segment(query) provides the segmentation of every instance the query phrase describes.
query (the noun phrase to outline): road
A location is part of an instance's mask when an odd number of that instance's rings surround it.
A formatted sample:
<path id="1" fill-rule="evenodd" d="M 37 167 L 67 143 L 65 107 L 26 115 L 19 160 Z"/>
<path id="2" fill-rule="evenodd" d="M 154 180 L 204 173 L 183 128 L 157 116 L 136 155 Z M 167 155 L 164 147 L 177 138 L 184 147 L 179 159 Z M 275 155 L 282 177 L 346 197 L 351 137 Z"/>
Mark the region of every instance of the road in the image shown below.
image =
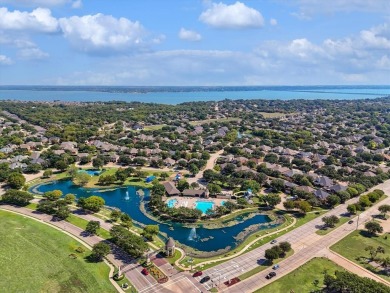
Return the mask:
<path id="1" fill-rule="evenodd" d="M 269 268 L 229 288 L 223 289 L 223 292 L 252 292 L 262 287 L 294 270 L 316 256 L 321 256 L 321 252 L 340 240 L 357 228 L 357 224 L 345 224 L 324 236 L 321 236 L 315 233 L 322 224 L 321 216 L 278 238 L 278 242 L 287 241 L 291 243 L 295 253 L 280 263 L 280 269 L 278 269 L 277 276 L 270 281 L 264 278 L 273 269 Z M 264 261 L 264 254 L 265 250 L 271 247 L 271 244 L 266 244 L 258 248 L 234 259 L 230 262 L 221 264 L 205 271 L 205 275 L 210 275 L 214 281 L 209 284 L 218 283 L 221 278 L 221 283 L 234 277 L 236 277 L 257 267 L 260 263 Z M 378 206 L 384 204 L 390 204 L 390 198 L 388 197 L 359 215 L 359 228 L 364 226 L 365 222 L 371 220 L 372 215 L 378 214 Z M 324 215 L 335 215 L 340 216 L 346 213 L 346 205 L 356 201 L 356 198 L 343 205 L 340 205 Z M 375 187 L 375 189 L 382 189 L 386 194 L 390 194 L 390 180 Z"/>
<path id="2" fill-rule="evenodd" d="M 196 182 L 200 184 L 202 186 L 206 186 L 204 182 L 201 180 L 203 177 L 204 170 L 211 169 L 213 169 L 219 156 L 224 152 L 224 150 L 220 150 L 215 153 L 211 154 L 209 160 L 208 160 L 204 169 L 200 171 L 193 177 L 188 178 L 187 181 L 190 184 L 194 182 Z"/>

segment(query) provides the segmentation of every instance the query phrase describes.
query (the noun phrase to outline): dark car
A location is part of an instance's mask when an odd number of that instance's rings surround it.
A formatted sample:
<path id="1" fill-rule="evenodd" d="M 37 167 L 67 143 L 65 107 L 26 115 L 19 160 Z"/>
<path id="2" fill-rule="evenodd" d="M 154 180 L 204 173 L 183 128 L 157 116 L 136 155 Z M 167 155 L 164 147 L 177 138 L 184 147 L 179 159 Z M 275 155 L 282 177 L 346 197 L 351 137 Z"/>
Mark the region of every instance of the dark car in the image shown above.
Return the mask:
<path id="1" fill-rule="evenodd" d="M 277 243 L 277 240 L 275 239 L 271 241 L 270 244 L 274 244 Z"/>
<path id="2" fill-rule="evenodd" d="M 351 224 L 355 221 L 351 220 L 347 222 L 349 223 L 347 224 Z"/>
<path id="3" fill-rule="evenodd" d="M 204 273 L 202 271 L 198 271 L 194 273 L 193 276 L 194 277 L 198 277 L 202 275 Z"/>
<path id="4" fill-rule="evenodd" d="M 276 272 L 270 272 L 266 277 L 266 279 L 270 279 L 276 276 Z"/>
<path id="5" fill-rule="evenodd" d="M 209 281 L 210 280 L 210 276 L 206 276 L 200 280 L 200 283 L 205 283 Z"/>
<path id="6" fill-rule="evenodd" d="M 149 273 L 147 269 L 145 268 L 140 272 L 145 275 L 149 275 Z"/>

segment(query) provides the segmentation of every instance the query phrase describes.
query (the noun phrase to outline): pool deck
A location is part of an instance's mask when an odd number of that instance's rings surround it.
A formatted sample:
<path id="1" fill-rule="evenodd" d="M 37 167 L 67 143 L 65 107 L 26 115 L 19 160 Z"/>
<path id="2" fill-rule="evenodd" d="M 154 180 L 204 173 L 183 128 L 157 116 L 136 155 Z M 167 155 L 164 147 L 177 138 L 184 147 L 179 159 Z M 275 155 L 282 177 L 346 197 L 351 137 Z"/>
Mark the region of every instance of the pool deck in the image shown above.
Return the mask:
<path id="1" fill-rule="evenodd" d="M 228 200 L 224 199 L 209 198 L 207 199 L 205 198 L 193 197 L 173 196 L 168 198 L 166 202 L 167 202 L 171 200 L 177 200 L 177 201 L 174 206 L 175 208 L 182 207 L 194 208 L 196 207 L 196 203 L 197 201 L 214 202 L 214 208 L 217 206 L 221 206 L 224 201 L 226 202 Z"/>

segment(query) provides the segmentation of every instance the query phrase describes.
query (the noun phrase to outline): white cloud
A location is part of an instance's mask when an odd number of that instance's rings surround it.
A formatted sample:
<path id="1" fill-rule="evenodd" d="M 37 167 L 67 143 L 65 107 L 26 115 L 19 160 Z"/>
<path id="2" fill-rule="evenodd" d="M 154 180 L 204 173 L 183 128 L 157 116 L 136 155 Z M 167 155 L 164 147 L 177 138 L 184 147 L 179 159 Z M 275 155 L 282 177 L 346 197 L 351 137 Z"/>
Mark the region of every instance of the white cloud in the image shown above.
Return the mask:
<path id="1" fill-rule="evenodd" d="M 0 65 L 8 65 L 12 64 L 12 60 L 8 57 L 4 55 L 0 55 Z"/>
<path id="2" fill-rule="evenodd" d="M 277 20 L 273 18 L 271 18 L 270 21 L 270 25 L 275 26 L 278 24 Z"/>
<path id="3" fill-rule="evenodd" d="M 32 47 L 30 48 L 24 48 L 19 50 L 17 54 L 20 59 L 29 60 L 38 60 L 45 59 L 49 57 L 49 54 L 36 47 Z"/>
<path id="4" fill-rule="evenodd" d="M 83 4 L 82 5 L 82 0 L 77 0 L 72 3 L 72 8 L 76 9 L 81 8 Z"/>
<path id="5" fill-rule="evenodd" d="M 188 41 L 200 41 L 202 38 L 202 36 L 198 33 L 196 31 L 186 30 L 185 28 L 181 28 L 178 35 L 180 39 Z"/>
<path id="6" fill-rule="evenodd" d="M 58 31 L 58 23 L 57 19 L 52 16 L 50 10 L 45 8 L 38 8 L 30 12 L 23 12 L 18 10 L 12 11 L 8 11 L 8 9 L 3 7 L 4 8 L 0 8 L 0 29 L 7 30 L 31 31 L 47 33 L 53 33 Z"/>
<path id="7" fill-rule="evenodd" d="M 86 15 L 81 17 L 77 16 L 73 16 L 69 18 L 63 18 L 59 19 L 60 26 L 66 39 L 68 39 L 74 47 L 82 51 L 89 52 L 104 52 L 108 53 L 112 50 L 117 51 L 125 50 L 132 47 L 139 46 L 143 43 L 144 28 L 142 26 L 138 21 L 133 22 L 125 18 L 115 18 L 109 15 L 99 14 L 93 15 Z"/>
<path id="8" fill-rule="evenodd" d="M 247 6 L 243 3 L 237 1 L 236 3 L 231 5 L 227 5 L 221 2 L 219 3 L 213 3 L 211 8 L 210 8 L 205 11 L 200 15 L 199 20 L 208 25 L 218 28 L 231 28 L 235 29 L 244 28 L 256 28 L 264 26 L 264 19 L 260 12 L 254 9 Z"/>

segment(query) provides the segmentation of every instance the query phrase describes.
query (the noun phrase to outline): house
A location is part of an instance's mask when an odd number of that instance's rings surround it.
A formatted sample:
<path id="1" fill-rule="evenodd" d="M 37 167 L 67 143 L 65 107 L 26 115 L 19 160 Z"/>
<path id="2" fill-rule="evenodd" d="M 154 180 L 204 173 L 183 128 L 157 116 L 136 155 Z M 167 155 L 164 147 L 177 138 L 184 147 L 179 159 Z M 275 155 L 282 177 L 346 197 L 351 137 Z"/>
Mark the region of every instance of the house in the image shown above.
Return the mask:
<path id="1" fill-rule="evenodd" d="M 315 196 L 322 201 L 326 200 L 327 198 L 330 194 L 325 191 L 321 189 L 317 190 L 314 193 Z"/>
<path id="2" fill-rule="evenodd" d="M 176 163 L 176 161 L 171 158 L 167 158 L 164 160 L 164 164 L 168 167 L 171 167 L 175 165 Z"/>
<path id="3" fill-rule="evenodd" d="M 309 193 L 312 193 L 316 190 L 309 186 L 300 186 L 295 189 L 297 190 Z"/>
<path id="4" fill-rule="evenodd" d="M 340 184 L 336 184 L 330 187 L 330 191 L 337 193 L 342 191 L 346 191 L 347 190 L 347 186 L 345 186 Z"/>
<path id="5" fill-rule="evenodd" d="M 196 197 L 201 197 L 208 198 L 209 196 L 209 191 L 206 189 L 184 189 L 182 193 L 183 196 Z"/>
<path id="6" fill-rule="evenodd" d="M 163 184 L 166 192 L 168 196 L 171 196 L 180 195 L 180 191 L 178 190 L 173 182 L 164 182 Z"/>
<path id="7" fill-rule="evenodd" d="M 313 182 L 317 185 L 321 186 L 325 188 L 329 188 L 333 185 L 333 181 L 328 177 L 326 176 L 322 176 L 318 178 Z"/>

